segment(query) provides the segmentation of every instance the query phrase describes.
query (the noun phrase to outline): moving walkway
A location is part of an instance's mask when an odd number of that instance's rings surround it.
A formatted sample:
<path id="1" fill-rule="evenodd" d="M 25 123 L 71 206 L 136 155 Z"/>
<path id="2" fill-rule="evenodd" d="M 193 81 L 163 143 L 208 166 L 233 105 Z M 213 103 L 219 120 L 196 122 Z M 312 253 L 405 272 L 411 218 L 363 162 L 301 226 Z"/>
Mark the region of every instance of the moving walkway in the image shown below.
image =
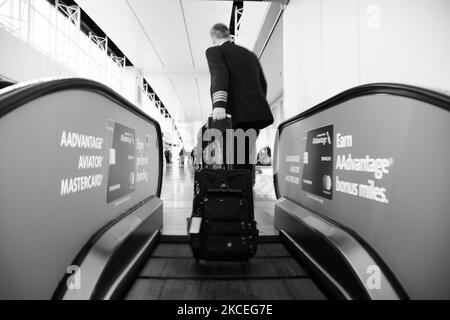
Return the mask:
<path id="1" fill-rule="evenodd" d="M 247 263 L 225 262 L 202 262 L 198 264 L 193 258 L 189 245 L 182 239 L 165 239 L 163 236 L 161 241 L 157 246 L 125 297 L 127 299 L 142 299 L 157 300 L 161 299 L 200 300 L 250 300 L 255 299 L 259 300 L 322 299 L 327 298 L 313 281 L 308 271 L 300 265 L 282 243 L 277 239 L 263 239 L 256 257 Z"/>
<path id="2" fill-rule="evenodd" d="M 194 263 L 186 238 L 160 235 L 163 224 L 163 204 L 160 199 L 162 179 L 162 135 L 158 123 L 106 86 L 84 79 L 64 79 L 16 85 L 0 90 L 0 298 L 11 299 L 299 299 L 449 299 L 450 256 L 448 248 L 450 170 L 447 161 L 450 152 L 444 141 L 449 135 L 449 97 L 442 93 L 404 85 L 377 84 L 358 87 L 345 92 L 280 125 L 275 155 L 275 183 L 278 199 L 275 208 L 275 225 L 281 234 L 276 237 L 261 237 L 259 255 L 248 263 Z"/>

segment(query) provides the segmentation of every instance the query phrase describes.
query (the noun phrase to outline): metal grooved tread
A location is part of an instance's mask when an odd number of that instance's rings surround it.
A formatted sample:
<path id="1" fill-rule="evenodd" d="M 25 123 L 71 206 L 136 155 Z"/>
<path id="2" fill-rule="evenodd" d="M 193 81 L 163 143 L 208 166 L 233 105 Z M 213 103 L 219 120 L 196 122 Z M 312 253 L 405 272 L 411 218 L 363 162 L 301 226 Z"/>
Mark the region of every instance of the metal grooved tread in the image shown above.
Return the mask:
<path id="1" fill-rule="evenodd" d="M 192 253 L 190 247 L 187 245 L 183 245 L 175 243 L 162 243 L 157 246 L 151 257 L 161 257 L 184 258 L 192 258 Z M 258 250 L 255 258 L 268 257 L 290 257 L 291 255 L 284 246 L 280 243 L 266 243 L 258 245 Z"/>
<path id="2" fill-rule="evenodd" d="M 326 299 L 322 293 L 308 276 L 307 272 L 299 265 L 282 244 L 276 243 L 265 243 L 259 245 L 258 256 L 247 263 L 231 262 L 206 262 L 196 263 L 187 244 L 175 244 L 161 243 L 156 249 L 125 299 L 154 300 L 198 300 L 222 299 L 227 300 L 263 300 L 294 299 L 298 300 L 307 299 Z"/>

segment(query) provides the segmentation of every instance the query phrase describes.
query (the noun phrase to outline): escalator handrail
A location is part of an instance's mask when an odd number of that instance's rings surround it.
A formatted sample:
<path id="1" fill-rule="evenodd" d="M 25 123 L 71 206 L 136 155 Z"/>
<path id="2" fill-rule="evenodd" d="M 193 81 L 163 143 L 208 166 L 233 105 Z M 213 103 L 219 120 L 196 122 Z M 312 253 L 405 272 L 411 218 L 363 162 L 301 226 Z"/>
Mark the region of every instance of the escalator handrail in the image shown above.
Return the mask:
<path id="1" fill-rule="evenodd" d="M 444 109 L 450 112 L 450 96 L 446 94 L 428 89 L 403 84 L 389 83 L 375 83 L 360 86 L 350 89 L 341 93 L 298 115 L 291 118 L 280 124 L 278 128 L 280 132 L 286 127 L 292 124 L 315 114 L 343 103 L 349 100 L 359 97 L 373 95 L 392 95 L 410 98 L 428 103 Z"/>
<path id="2" fill-rule="evenodd" d="M 9 87 L 15 84 L 15 83 L 2 78 L 0 78 L 0 90 L 4 89 L 5 88 Z"/>
<path id="3" fill-rule="evenodd" d="M 163 150 L 162 131 L 159 123 L 137 107 L 121 95 L 109 87 L 96 81 L 80 78 L 54 78 L 52 79 L 46 79 L 14 85 L 5 89 L 0 92 L 5 91 L 0 96 L 0 119 L 6 115 L 29 102 L 54 93 L 71 90 L 79 90 L 91 92 L 98 94 L 117 104 L 154 125 L 158 135 L 157 140 L 159 152 L 159 175 L 156 196 L 160 197 L 162 188 L 163 162 Z"/>

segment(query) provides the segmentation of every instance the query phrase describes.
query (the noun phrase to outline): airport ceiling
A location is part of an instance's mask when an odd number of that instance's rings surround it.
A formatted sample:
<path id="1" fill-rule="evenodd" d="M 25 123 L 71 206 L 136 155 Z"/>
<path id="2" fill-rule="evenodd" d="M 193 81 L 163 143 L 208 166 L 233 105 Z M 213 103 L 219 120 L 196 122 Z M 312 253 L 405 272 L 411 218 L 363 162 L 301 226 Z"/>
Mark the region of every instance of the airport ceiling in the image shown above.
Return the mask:
<path id="1" fill-rule="evenodd" d="M 211 100 L 209 92 L 210 78 L 205 53 L 206 49 L 211 46 L 209 31 L 214 24 L 219 22 L 229 25 L 233 1 L 181 0 L 76 0 L 82 9 L 94 20 L 143 74 L 176 121 L 185 144 L 193 146 L 195 133 L 211 112 Z M 245 2 L 243 15 L 241 19 L 241 34 L 238 43 L 252 50 L 258 37 L 270 3 L 266 2 Z"/>

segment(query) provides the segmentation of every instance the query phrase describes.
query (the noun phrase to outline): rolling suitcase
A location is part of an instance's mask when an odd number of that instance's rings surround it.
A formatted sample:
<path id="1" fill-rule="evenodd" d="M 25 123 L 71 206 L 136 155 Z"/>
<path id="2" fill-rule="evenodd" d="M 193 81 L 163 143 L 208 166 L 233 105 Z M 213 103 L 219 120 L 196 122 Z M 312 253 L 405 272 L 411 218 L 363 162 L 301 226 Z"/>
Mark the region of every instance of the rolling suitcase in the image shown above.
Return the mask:
<path id="1" fill-rule="evenodd" d="M 218 261 L 246 261 L 253 257 L 257 250 L 259 232 L 254 217 L 253 192 L 252 176 L 249 170 L 233 170 L 231 165 L 225 165 L 225 161 L 213 164 L 207 161 L 200 170 L 196 171 L 195 176 L 193 211 L 189 227 L 189 237 L 193 254 L 197 261 L 201 260 Z M 223 132 L 227 129 L 231 129 L 231 119 L 229 116 L 225 121 L 214 121 L 210 118 L 207 126 L 202 129 L 202 133 L 211 128 L 217 129 Z M 221 153 L 216 159 L 226 159 L 226 153 L 231 151 L 223 145 L 214 151 Z"/>

